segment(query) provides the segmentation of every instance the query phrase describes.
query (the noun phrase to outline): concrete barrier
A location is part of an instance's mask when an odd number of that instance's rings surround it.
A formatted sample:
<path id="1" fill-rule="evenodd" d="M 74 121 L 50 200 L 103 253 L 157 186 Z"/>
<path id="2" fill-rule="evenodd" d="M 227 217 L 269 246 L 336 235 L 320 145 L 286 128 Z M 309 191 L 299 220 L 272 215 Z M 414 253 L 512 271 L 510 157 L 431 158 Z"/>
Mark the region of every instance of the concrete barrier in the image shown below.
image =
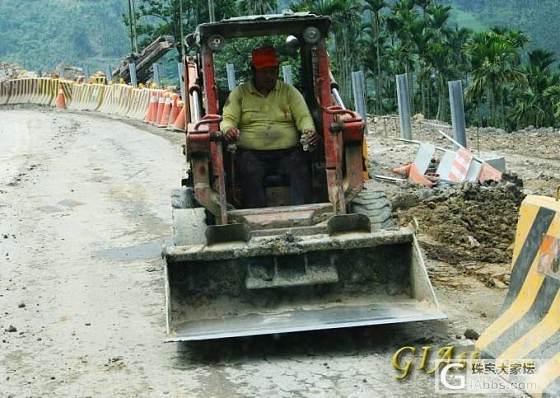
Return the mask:
<path id="1" fill-rule="evenodd" d="M 515 241 L 510 287 L 499 318 L 484 331 L 476 343 L 476 348 L 487 358 L 495 358 L 497 362 L 527 360 L 533 360 L 538 364 L 533 375 L 527 379 L 527 386 L 534 385 L 527 392 L 535 396 L 560 396 L 560 202 L 552 198 L 539 196 L 529 196 L 522 202 Z"/>
<path id="2" fill-rule="evenodd" d="M 132 91 L 130 98 L 130 106 L 126 116 L 129 118 L 143 121 L 149 104 L 150 94 L 150 90 L 145 88 L 141 89 L 135 88 Z"/>
<path id="3" fill-rule="evenodd" d="M 60 90 L 62 90 L 65 100 L 65 104 L 68 109 L 80 111 L 97 111 L 102 113 L 116 115 L 137 120 L 144 120 L 150 101 L 151 96 L 155 94 L 158 98 L 164 90 L 158 90 L 143 88 L 137 88 L 122 84 L 76 83 L 72 81 L 61 80 L 56 78 L 25 78 L 5 81 L 0 83 L 0 105 L 11 104 L 21 104 L 30 103 L 42 105 L 53 106 Z"/>

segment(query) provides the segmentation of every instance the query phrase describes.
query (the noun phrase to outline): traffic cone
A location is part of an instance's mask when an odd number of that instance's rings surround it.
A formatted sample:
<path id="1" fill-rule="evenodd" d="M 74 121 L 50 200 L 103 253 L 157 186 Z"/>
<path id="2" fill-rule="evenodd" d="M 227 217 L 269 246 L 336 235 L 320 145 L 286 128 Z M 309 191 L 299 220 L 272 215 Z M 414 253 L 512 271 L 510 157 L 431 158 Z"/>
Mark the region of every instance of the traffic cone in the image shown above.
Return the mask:
<path id="1" fill-rule="evenodd" d="M 171 97 L 171 109 L 168 121 L 168 126 L 166 127 L 172 127 L 180 111 L 178 107 L 179 95 L 177 94 L 172 94 Z"/>
<path id="2" fill-rule="evenodd" d="M 412 164 L 407 164 L 402 166 L 393 168 L 392 170 L 394 173 L 402 175 L 407 177 L 410 175 L 410 171 Z"/>
<path id="3" fill-rule="evenodd" d="M 157 93 L 153 90 L 150 94 L 150 99 L 147 112 L 144 121 L 146 123 L 150 123 L 150 122 L 154 117 L 154 113 L 157 112 Z"/>
<path id="4" fill-rule="evenodd" d="M 422 185 L 426 187 L 431 188 L 436 184 L 425 176 L 426 175 L 421 174 L 415 164 L 412 164 L 410 168 L 409 176 L 408 176 L 411 181 L 417 184 Z"/>
<path id="5" fill-rule="evenodd" d="M 64 92 L 62 88 L 60 88 L 58 92 L 58 94 L 56 98 L 55 103 L 56 108 L 62 109 L 66 109 L 66 104 Z"/>
<path id="6" fill-rule="evenodd" d="M 170 114 L 172 105 L 171 94 L 166 92 L 165 97 L 165 102 L 161 117 L 158 121 L 157 126 L 158 127 L 162 128 L 167 127 Z"/>
<path id="7" fill-rule="evenodd" d="M 165 104 L 165 97 L 166 93 L 160 91 L 158 99 L 158 103 L 157 110 L 155 117 L 155 119 L 150 123 L 157 125 L 158 125 L 163 113 L 163 111 Z"/>
<path id="8" fill-rule="evenodd" d="M 175 121 L 173 126 L 173 130 L 181 131 L 185 131 L 186 129 L 186 108 L 181 100 L 180 102 L 179 100 L 180 111 Z"/>

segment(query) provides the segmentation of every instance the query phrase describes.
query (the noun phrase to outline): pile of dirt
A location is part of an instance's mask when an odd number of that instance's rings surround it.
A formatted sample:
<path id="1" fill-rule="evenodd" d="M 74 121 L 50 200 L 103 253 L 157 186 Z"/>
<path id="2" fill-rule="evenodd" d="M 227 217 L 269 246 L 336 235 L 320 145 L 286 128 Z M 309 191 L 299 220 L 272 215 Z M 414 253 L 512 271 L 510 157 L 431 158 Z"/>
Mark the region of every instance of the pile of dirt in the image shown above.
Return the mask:
<path id="1" fill-rule="evenodd" d="M 420 233 L 427 256 L 435 260 L 444 261 L 449 264 L 459 264 L 467 262 L 502 263 L 509 263 L 511 259 L 513 243 L 515 235 L 519 207 L 525 195 L 519 185 L 508 181 L 503 183 L 488 186 L 467 183 L 451 188 L 434 190 L 434 194 L 422 199 L 412 207 L 397 209 L 399 224 L 405 225 L 411 222 L 418 224 Z"/>

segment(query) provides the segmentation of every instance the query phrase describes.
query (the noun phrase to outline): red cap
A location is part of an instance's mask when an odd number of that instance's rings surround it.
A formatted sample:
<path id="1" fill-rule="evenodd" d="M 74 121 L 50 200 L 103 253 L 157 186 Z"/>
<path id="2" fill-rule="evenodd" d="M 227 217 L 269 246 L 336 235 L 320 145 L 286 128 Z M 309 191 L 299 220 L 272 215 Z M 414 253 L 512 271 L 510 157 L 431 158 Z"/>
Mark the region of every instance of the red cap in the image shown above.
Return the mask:
<path id="1" fill-rule="evenodd" d="M 252 63 L 255 69 L 261 69 L 268 68 L 277 67 L 279 64 L 276 51 L 273 47 L 264 47 L 262 48 L 254 49 L 252 52 Z"/>

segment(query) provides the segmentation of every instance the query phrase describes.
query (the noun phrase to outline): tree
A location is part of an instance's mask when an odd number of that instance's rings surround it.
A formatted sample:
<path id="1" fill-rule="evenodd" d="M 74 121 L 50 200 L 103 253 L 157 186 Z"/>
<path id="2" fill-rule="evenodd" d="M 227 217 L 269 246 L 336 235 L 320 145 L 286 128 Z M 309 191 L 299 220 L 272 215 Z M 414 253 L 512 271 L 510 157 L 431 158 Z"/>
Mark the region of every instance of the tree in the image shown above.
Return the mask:
<path id="1" fill-rule="evenodd" d="M 376 84 L 377 112 L 381 114 L 382 106 L 382 101 L 381 97 L 383 84 L 382 83 L 383 78 L 381 68 L 381 44 L 380 40 L 381 18 L 381 12 L 388 4 L 383 0 L 365 0 L 364 10 L 370 10 L 372 17 L 371 22 L 371 26 L 373 29 L 373 36 L 376 54 L 375 60 L 376 62 Z"/>
<path id="2" fill-rule="evenodd" d="M 512 84 L 517 85 L 527 85 L 527 78 L 518 67 L 519 54 L 518 49 L 509 39 L 507 35 L 493 31 L 475 33 L 467 46 L 467 50 L 472 68 L 473 79 L 466 91 L 467 98 L 480 104 L 483 97 L 487 98 L 491 114 L 490 120 L 496 125 L 497 103 L 500 103 L 501 126 L 505 128 L 505 107 L 504 94 L 506 87 Z"/>
<path id="3" fill-rule="evenodd" d="M 293 5 L 294 9 L 298 11 L 310 11 L 319 15 L 327 15 L 331 17 L 333 21 L 332 28 L 332 43 L 334 47 L 334 61 L 331 66 L 336 77 L 340 85 L 342 98 L 346 101 L 349 101 L 351 97 L 351 87 L 350 80 L 351 72 L 357 65 L 354 55 L 358 52 L 357 43 L 361 28 L 361 13 L 362 9 L 361 2 L 356 0 L 303 0 Z"/>
<path id="4" fill-rule="evenodd" d="M 241 0 L 239 5 L 242 12 L 246 15 L 263 15 L 275 12 L 277 8 L 277 0 Z"/>
<path id="5" fill-rule="evenodd" d="M 560 92 L 560 77 L 557 73 L 553 73 L 550 68 L 554 64 L 555 60 L 554 54 L 546 50 L 538 49 L 528 53 L 529 63 L 522 66 L 522 71 L 527 75 L 527 86 L 518 88 L 513 92 L 515 100 L 511 114 L 511 118 L 515 123 L 515 127 L 520 127 L 530 125 L 538 127 L 546 125 L 555 125 L 555 113 L 554 104 L 558 104 L 558 92 Z"/>
<path id="6" fill-rule="evenodd" d="M 186 34 L 193 31 L 199 23 L 209 22 L 209 17 L 208 2 L 205 0 L 137 0 L 135 20 L 137 21 L 136 31 L 140 39 L 140 48 L 144 47 L 159 36 L 164 35 L 172 35 L 175 39 L 176 43 L 182 43 L 181 30 L 181 22 L 183 25 L 183 33 Z M 233 16 L 235 15 L 235 2 L 228 0 L 215 0 L 216 18 L 221 19 Z M 123 21 L 127 26 L 132 22 L 123 14 Z M 177 50 L 180 55 L 180 45 Z M 181 15 L 181 8 L 184 13 Z"/>

